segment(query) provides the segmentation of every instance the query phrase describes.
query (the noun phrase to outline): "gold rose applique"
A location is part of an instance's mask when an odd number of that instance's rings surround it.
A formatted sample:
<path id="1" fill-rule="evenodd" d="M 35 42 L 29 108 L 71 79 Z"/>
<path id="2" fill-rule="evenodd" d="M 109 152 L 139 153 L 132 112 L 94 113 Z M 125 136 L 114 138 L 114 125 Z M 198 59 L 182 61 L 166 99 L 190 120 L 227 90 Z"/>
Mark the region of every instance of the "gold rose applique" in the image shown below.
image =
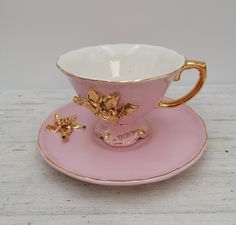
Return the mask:
<path id="1" fill-rule="evenodd" d="M 77 116 L 75 115 L 68 117 L 62 117 L 58 114 L 55 114 L 54 119 L 54 125 L 46 125 L 46 127 L 49 131 L 56 132 L 60 132 L 61 134 L 61 138 L 66 141 L 67 140 L 69 139 L 69 135 L 75 130 L 73 129 L 82 129 L 86 128 L 86 126 L 81 124 L 77 123 Z"/>
<path id="2" fill-rule="evenodd" d="M 73 100 L 76 103 L 84 106 L 91 110 L 97 117 L 103 120 L 108 121 L 114 124 L 117 124 L 120 118 L 124 116 L 128 115 L 136 111 L 138 107 L 139 106 L 128 103 L 122 106 L 119 106 L 119 99 L 120 97 L 119 93 L 114 93 L 110 95 L 104 96 L 101 95 L 93 89 L 89 91 L 87 99 L 79 96 L 75 96 Z"/>

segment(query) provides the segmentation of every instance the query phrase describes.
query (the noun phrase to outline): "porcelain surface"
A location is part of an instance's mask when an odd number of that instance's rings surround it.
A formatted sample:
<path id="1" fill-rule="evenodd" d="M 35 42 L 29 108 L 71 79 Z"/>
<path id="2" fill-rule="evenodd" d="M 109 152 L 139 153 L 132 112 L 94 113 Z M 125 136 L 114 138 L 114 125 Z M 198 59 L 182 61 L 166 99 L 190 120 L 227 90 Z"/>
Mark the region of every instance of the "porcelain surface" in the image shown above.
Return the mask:
<path id="1" fill-rule="evenodd" d="M 149 124 L 152 130 L 152 134 L 148 140 L 141 141 L 131 146 L 118 148 L 109 146 L 103 143 L 97 143 L 92 136 L 93 130 L 93 126 L 97 121 L 95 117 L 84 108 L 73 103 L 70 103 L 53 112 L 43 124 L 40 130 L 38 140 L 40 152 L 46 161 L 53 167 L 61 172 L 77 179 L 97 184 L 106 185 L 136 185 L 160 181 L 167 179 L 185 170 L 197 161 L 202 155 L 205 149 L 207 141 L 207 134 L 205 125 L 201 118 L 190 108 L 184 105 L 173 108 L 159 108 L 146 116 L 145 119 Z M 53 133 L 47 130 L 45 126 L 53 122 L 55 112 L 63 116 L 69 116 L 76 114 L 79 122 L 86 125 L 86 129 L 76 130 L 71 134 L 68 142 L 63 142 L 59 133 Z"/>
<path id="2" fill-rule="evenodd" d="M 184 65 L 185 57 L 174 51 L 163 47 L 140 44 L 113 44 L 111 45 L 101 45 L 83 48 L 68 52 L 60 57 L 57 62 L 58 67 L 65 72 L 79 77 L 98 80 L 121 81 L 131 81 L 150 78 L 168 74 L 179 69 L 180 67 Z"/>

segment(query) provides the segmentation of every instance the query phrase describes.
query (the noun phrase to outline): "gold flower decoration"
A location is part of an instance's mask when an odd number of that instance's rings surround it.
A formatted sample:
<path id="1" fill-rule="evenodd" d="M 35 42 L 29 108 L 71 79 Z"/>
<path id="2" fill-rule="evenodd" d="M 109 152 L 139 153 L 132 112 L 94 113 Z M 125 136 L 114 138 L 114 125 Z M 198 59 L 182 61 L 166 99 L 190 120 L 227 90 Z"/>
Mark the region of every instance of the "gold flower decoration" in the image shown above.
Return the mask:
<path id="1" fill-rule="evenodd" d="M 78 116 L 74 115 L 70 117 L 62 117 L 58 114 L 55 114 L 54 119 L 54 125 L 46 125 L 46 127 L 49 131 L 56 132 L 60 132 L 61 134 L 61 138 L 66 141 L 67 140 L 69 139 L 69 135 L 75 130 L 73 129 L 82 129 L 86 128 L 86 126 L 81 124 L 77 123 L 77 117 Z"/>
<path id="2" fill-rule="evenodd" d="M 75 96 L 73 100 L 74 100 L 74 102 L 80 105 L 83 105 L 93 112 L 97 117 L 103 120 L 108 121 L 114 124 L 117 124 L 120 118 L 124 116 L 128 115 L 136 111 L 138 107 L 139 106 L 128 103 L 122 106 L 118 106 L 119 104 L 119 100 L 120 96 L 117 92 L 110 95 L 104 96 L 101 95 L 93 89 L 89 91 L 87 99 L 79 96 Z"/>

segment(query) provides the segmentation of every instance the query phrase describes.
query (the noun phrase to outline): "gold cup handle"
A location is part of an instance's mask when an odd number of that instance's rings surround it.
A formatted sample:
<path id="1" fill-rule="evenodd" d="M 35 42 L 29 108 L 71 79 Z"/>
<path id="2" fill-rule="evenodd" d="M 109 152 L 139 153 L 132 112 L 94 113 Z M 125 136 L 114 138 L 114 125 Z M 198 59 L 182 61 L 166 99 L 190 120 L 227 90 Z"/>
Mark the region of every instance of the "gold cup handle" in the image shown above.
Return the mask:
<path id="1" fill-rule="evenodd" d="M 175 100 L 170 101 L 166 101 L 162 100 L 159 102 L 159 106 L 164 107 L 172 107 L 177 106 L 186 102 L 196 95 L 199 91 L 203 85 L 205 81 L 207 72 L 206 65 L 204 62 L 193 60 L 186 60 L 184 66 L 178 71 L 176 77 L 175 75 L 174 81 L 176 81 L 180 80 L 181 75 L 183 71 L 191 69 L 197 69 L 199 72 L 199 78 L 196 84 L 192 90 L 188 93 L 182 97 Z"/>

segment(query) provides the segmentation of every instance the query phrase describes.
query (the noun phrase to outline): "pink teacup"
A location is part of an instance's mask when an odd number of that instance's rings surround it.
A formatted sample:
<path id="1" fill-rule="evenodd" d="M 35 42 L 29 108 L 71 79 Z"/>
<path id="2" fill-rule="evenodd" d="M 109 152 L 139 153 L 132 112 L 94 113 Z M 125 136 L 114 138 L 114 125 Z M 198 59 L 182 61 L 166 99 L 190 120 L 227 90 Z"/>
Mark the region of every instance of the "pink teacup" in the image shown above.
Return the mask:
<path id="1" fill-rule="evenodd" d="M 172 50 L 163 47 L 140 44 L 113 44 L 82 48 L 77 50 L 71 51 L 59 57 L 57 65 L 68 77 L 78 96 L 74 96 L 74 102 L 88 108 L 99 120 L 94 126 L 94 138 L 102 140 L 107 144 L 114 146 L 128 146 L 135 143 L 140 140 L 146 139 L 151 133 L 149 126 L 145 121 L 145 115 L 158 107 L 174 107 L 184 103 L 193 97 L 201 88 L 206 78 L 206 63 L 194 60 L 188 60 L 183 56 Z M 176 100 L 170 101 L 163 100 L 165 93 L 171 82 L 179 80 L 182 72 L 188 69 L 197 69 L 199 72 L 199 78 L 194 88 L 186 95 Z"/>

